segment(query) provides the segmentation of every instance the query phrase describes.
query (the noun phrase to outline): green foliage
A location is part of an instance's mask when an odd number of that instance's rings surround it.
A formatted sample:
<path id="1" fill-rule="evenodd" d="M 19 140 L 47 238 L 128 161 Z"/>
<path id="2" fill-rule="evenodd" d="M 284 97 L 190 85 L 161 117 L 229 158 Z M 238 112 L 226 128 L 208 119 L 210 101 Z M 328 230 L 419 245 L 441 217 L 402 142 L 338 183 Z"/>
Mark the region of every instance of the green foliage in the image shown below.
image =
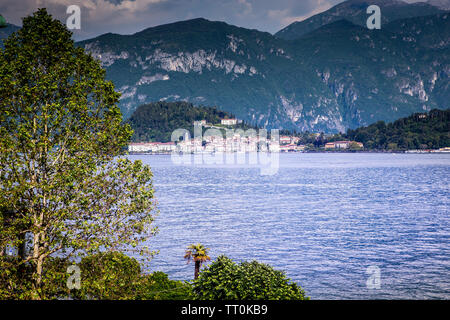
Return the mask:
<path id="1" fill-rule="evenodd" d="M 0 300 L 13 299 L 31 299 L 31 279 L 29 269 L 27 266 L 23 265 L 18 257 L 10 256 L 0 256 Z"/>
<path id="2" fill-rule="evenodd" d="M 366 127 L 362 127 L 355 130 L 348 130 L 345 137 L 351 140 L 355 140 L 363 143 L 365 147 L 369 149 L 388 150 L 425 149 L 435 149 L 450 146 L 450 109 L 446 110 L 440 110 L 434 109 L 427 113 L 416 113 L 408 117 L 399 119 L 391 123 L 386 124 L 382 120 Z"/>
<path id="3" fill-rule="evenodd" d="M 191 261 L 189 260 L 204 262 L 208 260 L 210 260 L 210 258 L 208 255 L 209 248 L 204 247 L 202 244 L 198 243 L 197 244 L 193 244 L 189 245 L 185 253 L 185 254 L 184 258 L 188 260 L 189 263 Z"/>
<path id="4" fill-rule="evenodd" d="M 65 298 L 70 296 L 71 292 L 67 285 L 67 281 L 70 275 L 67 271 L 68 266 L 70 265 L 70 261 L 66 259 L 57 257 L 48 257 L 45 261 L 43 269 L 42 283 L 41 290 L 41 297 L 44 299 L 52 299 Z"/>
<path id="5" fill-rule="evenodd" d="M 85 257 L 76 265 L 80 267 L 81 283 L 81 289 L 68 289 L 67 282 L 70 275 L 66 270 L 71 263 L 65 259 L 50 257 L 46 259 L 42 278 L 41 299 L 69 299 L 117 300 L 121 299 L 136 300 L 182 300 L 191 298 L 191 285 L 186 282 L 170 280 L 167 274 L 160 272 L 155 272 L 151 274 L 141 274 L 141 267 L 138 261 L 120 252 L 100 253 Z M 32 269 L 29 264 L 24 267 L 19 267 L 19 258 L 12 256 L 6 256 L 0 260 L 0 299 L 32 299 Z"/>
<path id="6" fill-rule="evenodd" d="M 349 150 L 353 150 L 357 151 L 358 150 L 362 150 L 362 148 L 355 142 L 351 142 L 349 146 Z"/>
<path id="7" fill-rule="evenodd" d="M 191 285 L 188 283 L 169 279 L 167 274 L 159 271 L 153 273 L 149 275 L 142 275 L 140 282 L 138 286 L 137 293 L 135 299 L 142 300 L 185 300 L 191 298 Z"/>
<path id="8" fill-rule="evenodd" d="M 7 255 L 0 258 L 0 270 L 3 270 L 0 274 L 0 299 L 33 299 L 32 294 L 33 290 L 32 286 L 33 282 L 32 276 L 33 272 L 32 264 L 21 261 L 20 257 Z M 68 260 L 55 257 L 48 257 L 45 261 L 43 269 L 40 296 L 43 299 L 49 299 L 64 298 L 70 296 L 70 291 L 66 284 L 69 275 L 66 271 L 69 264 Z"/>
<path id="9" fill-rule="evenodd" d="M 114 300 L 120 299 L 139 300 L 179 300 L 186 299 L 190 296 L 191 289 L 189 284 L 178 281 L 170 280 L 167 274 L 160 272 L 155 272 L 151 274 L 142 274 L 140 265 L 138 261 L 120 252 L 110 252 L 105 254 L 98 254 L 83 258 L 79 265 L 81 272 L 81 290 L 71 290 L 75 298 L 89 299 Z"/>
<path id="10" fill-rule="evenodd" d="M 81 271 L 81 290 L 73 290 L 77 298 L 92 299 L 104 299 L 108 300 L 117 299 L 132 299 L 136 293 L 136 289 L 140 279 L 140 274 L 141 270 L 140 265 L 137 260 L 126 255 L 120 252 L 110 252 L 106 253 L 101 253 L 83 258 L 78 265 Z"/>
<path id="11" fill-rule="evenodd" d="M 161 101 L 139 106 L 135 111 L 128 121 L 134 131 L 132 138 L 133 141 L 140 141 L 144 142 L 153 141 L 167 142 L 171 140 L 171 135 L 173 131 L 180 128 L 185 129 L 190 131 L 191 137 L 193 137 L 193 122 L 199 120 L 205 120 L 211 124 L 220 124 L 220 119 L 225 118 L 235 118 L 232 114 L 218 110 L 212 107 L 193 106 L 193 104 L 185 102 L 167 102 Z M 236 128 L 241 128 L 245 129 L 250 128 L 244 123 L 236 125 Z"/>
<path id="12" fill-rule="evenodd" d="M 188 260 L 188 264 L 192 259 L 194 261 L 195 265 L 194 279 L 197 279 L 200 270 L 201 264 L 211 259 L 208 255 L 209 248 L 204 247 L 202 244 L 198 243 L 196 244 L 190 244 L 185 252 L 184 259 Z"/>
<path id="13" fill-rule="evenodd" d="M 10 270 L 23 270 L 30 267 L 32 285 L 31 296 L 35 299 L 44 298 L 47 293 L 42 289 L 47 259 L 54 254 L 64 259 L 72 255 L 90 255 L 122 245 L 137 247 L 138 243 L 147 239 L 156 231 L 152 227 L 154 205 L 151 169 L 138 161 L 134 162 L 122 157 L 132 133 L 129 125 L 123 123 L 118 104 L 120 94 L 115 92 L 113 84 L 105 79 L 105 72 L 94 58 L 75 46 L 70 33 L 61 22 L 51 17 L 45 9 L 40 9 L 32 15 L 23 19 L 23 28 L 9 36 L 0 52 L 0 230 L 0 251 L 9 246 L 16 249 L 18 259 L 9 261 L 17 265 Z M 0 256 L 2 262 L 6 257 Z"/>
<path id="14" fill-rule="evenodd" d="M 308 299 L 301 287 L 294 283 L 289 282 L 283 272 L 275 270 L 271 266 L 255 261 L 237 264 L 225 256 L 220 256 L 212 264 L 200 272 L 199 278 L 193 282 L 193 295 L 195 299 L 206 300 L 228 300 L 232 299 L 241 300 L 256 300 L 260 299 L 281 300 L 299 300 Z"/>

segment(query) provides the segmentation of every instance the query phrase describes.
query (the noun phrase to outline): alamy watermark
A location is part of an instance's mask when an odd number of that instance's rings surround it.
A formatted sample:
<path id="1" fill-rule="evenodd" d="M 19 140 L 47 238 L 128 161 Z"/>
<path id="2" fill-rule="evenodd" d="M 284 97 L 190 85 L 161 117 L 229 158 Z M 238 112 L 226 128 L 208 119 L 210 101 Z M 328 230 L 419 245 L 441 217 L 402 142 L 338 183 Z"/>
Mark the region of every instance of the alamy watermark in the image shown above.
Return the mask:
<path id="1" fill-rule="evenodd" d="M 381 287 L 381 272 L 379 267 L 374 265 L 372 265 L 367 267 L 366 272 L 369 276 L 369 277 L 366 282 L 366 287 L 369 289 L 380 289 Z"/>
<path id="2" fill-rule="evenodd" d="M 70 290 L 75 289 L 81 289 L 81 271 L 79 267 L 76 264 L 68 266 L 66 272 L 70 274 L 70 275 L 67 280 L 66 284 L 67 286 Z"/>
<path id="3" fill-rule="evenodd" d="M 366 13 L 372 15 L 367 18 L 366 24 L 367 28 L 371 30 L 376 29 L 381 29 L 381 10 L 379 6 L 375 5 L 371 5 L 367 8 Z"/>
<path id="4" fill-rule="evenodd" d="M 256 167 L 260 169 L 260 175 L 273 175 L 277 173 L 279 168 L 279 129 L 272 129 L 269 137 L 267 129 L 250 129 L 246 130 L 240 129 L 209 128 L 203 133 L 202 125 L 194 125 L 194 137 L 192 137 L 189 131 L 185 129 L 178 129 L 173 132 L 171 136 L 172 146 L 171 158 L 173 163 L 179 165 L 228 166 L 226 167 L 235 166 Z"/>
<path id="5" fill-rule="evenodd" d="M 81 29 L 81 10 L 79 6 L 75 5 L 71 5 L 67 7 L 66 13 L 71 15 L 67 18 L 66 23 L 67 28 L 71 30 L 76 29 Z"/>

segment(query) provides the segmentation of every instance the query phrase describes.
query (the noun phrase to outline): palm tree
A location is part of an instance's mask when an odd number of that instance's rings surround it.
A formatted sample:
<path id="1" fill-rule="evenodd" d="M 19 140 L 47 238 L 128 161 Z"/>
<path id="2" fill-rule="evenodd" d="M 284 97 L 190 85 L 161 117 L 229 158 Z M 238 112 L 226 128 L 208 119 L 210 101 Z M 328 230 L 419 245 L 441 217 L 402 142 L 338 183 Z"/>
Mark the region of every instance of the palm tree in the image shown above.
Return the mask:
<path id="1" fill-rule="evenodd" d="M 187 263 L 189 263 L 191 259 L 195 262 L 195 268 L 194 279 L 198 278 L 200 268 L 202 263 L 208 260 L 210 260 L 210 256 L 209 258 L 208 253 L 209 248 L 205 248 L 202 244 L 198 243 L 197 244 L 193 244 L 189 245 L 185 253 L 184 258 L 185 259 L 187 259 Z"/>

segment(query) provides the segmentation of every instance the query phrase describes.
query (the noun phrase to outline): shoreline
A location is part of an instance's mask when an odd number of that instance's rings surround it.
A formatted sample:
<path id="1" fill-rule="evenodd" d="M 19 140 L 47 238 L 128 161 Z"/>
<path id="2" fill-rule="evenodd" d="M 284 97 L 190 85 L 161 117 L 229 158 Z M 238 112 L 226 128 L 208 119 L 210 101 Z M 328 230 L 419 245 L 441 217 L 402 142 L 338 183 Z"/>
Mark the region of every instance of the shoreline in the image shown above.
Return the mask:
<path id="1" fill-rule="evenodd" d="M 267 153 L 292 154 L 313 153 L 336 154 L 344 154 L 365 153 L 378 154 L 382 153 L 387 154 L 450 154 L 450 151 L 417 151 L 413 150 L 399 151 L 387 151 L 373 150 L 375 151 L 368 150 L 364 150 L 360 151 L 356 150 L 352 151 L 322 151 L 318 150 L 316 151 L 312 150 L 310 151 L 300 151 L 278 152 L 264 152 Z M 172 152 L 128 152 L 128 155 L 154 155 L 152 156 L 161 155 L 170 155 L 174 153 Z M 212 152 L 198 153 L 182 153 L 178 153 L 184 155 L 190 154 L 188 155 L 212 154 L 216 154 L 216 153 Z M 239 154 L 236 152 L 216 152 L 219 154 Z M 246 152 L 245 154 L 251 154 L 252 152 Z M 254 152 L 252 153 L 260 153 L 258 152 Z"/>

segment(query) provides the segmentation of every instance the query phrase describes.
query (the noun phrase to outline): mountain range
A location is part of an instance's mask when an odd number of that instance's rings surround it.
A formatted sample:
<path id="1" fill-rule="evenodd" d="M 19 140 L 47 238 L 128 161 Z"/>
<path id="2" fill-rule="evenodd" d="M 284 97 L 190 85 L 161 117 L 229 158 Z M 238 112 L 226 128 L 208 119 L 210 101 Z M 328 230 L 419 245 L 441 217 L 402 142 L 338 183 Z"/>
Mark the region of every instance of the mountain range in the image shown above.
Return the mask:
<path id="1" fill-rule="evenodd" d="M 423 2 L 409 3 L 398 0 L 352 0 L 343 2 L 326 11 L 313 16 L 305 20 L 293 23 L 276 33 L 275 36 L 288 40 L 294 40 L 327 24 L 340 20 L 345 19 L 357 25 L 365 27 L 368 16 L 366 12 L 369 5 L 378 5 L 381 10 L 381 23 L 386 24 L 392 21 L 414 17 L 431 15 L 440 13 L 442 10 L 443 3 L 437 5 Z M 443 0 L 434 0 L 437 1 L 445 1 Z"/>
<path id="2" fill-rule="evenodd" d="M 107 72 L 107 76 L 123 94 L 119 106 L 127 119 L 139 105 L 157 101 L 185 101 L 200 105 L 210 105 L 231 113 L 251 124 L 271 128 L 334 132 L 371 124 L 379 120 L 390 121 L 407 116 L 415 112 L 449 108 L 450 94 L 450 12 L 445 10 L 446 1 L 409 4 L 394 0 L 349 0 L 301 22 L 296 22 L 274 34 L 238 27 L 224 23 L 200 18 L 153 27 L 131 35 L 107 34 L 77 43 L 99 59 Z M 370 30 L 365 27 L 366 9 L 372 3 L 381 7 L 382 23 L 381 30 Z"/>

